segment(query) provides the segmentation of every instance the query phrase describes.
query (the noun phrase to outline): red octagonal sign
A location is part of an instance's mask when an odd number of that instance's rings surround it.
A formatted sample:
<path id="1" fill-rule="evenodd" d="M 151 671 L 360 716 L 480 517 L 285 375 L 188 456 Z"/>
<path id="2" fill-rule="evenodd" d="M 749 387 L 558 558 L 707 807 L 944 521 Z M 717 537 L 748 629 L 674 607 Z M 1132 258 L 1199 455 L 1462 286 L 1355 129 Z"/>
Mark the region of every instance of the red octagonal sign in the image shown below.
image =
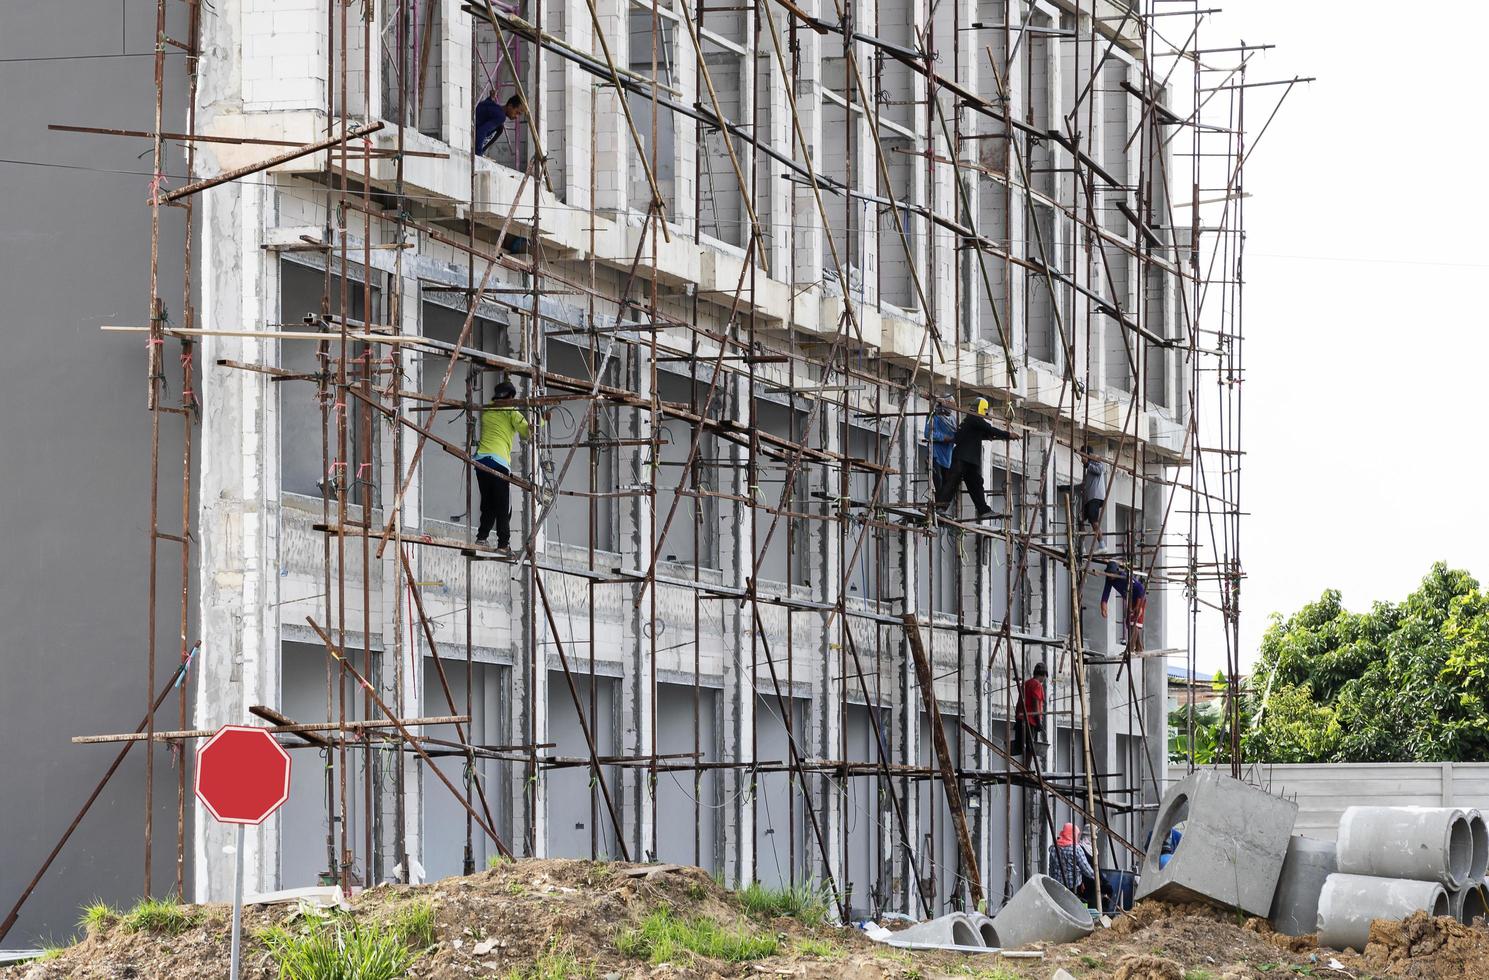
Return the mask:
<path id="1" fill-rule="evenodd" d="M 195 795 L 220 822 L 258 825 L 283 804 L 289 795 L 291 761 L 289 755 L 266 729 L 245 726 L 225 725 L 198 749 L 195 782 Z"/>

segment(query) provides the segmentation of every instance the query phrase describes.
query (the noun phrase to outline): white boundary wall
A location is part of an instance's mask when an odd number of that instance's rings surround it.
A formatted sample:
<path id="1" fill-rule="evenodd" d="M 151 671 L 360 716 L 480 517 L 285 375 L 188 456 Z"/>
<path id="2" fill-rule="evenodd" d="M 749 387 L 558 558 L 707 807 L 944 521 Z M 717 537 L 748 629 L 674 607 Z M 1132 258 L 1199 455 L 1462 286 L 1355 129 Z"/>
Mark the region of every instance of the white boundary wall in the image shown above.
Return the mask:
<path id="1" fill-rule="evenodd" d="M 1489 763 L 1385 763 L 1363 764 L 1337 763 L 1333 764 L 1251 764 L 1242 772 L 1246 781 L 1296 802 L 1299 808 L 1293 833 L 1323 840 L 1335 840 L 1340 817 L 1347 807 L 1355 805 L 1401 806 L 1408 805 L 1475 807 L 1489 812 Z M 1169 767 L 1170 783 L 1184 777 L 1189 769 L 1181 765 Z"/>

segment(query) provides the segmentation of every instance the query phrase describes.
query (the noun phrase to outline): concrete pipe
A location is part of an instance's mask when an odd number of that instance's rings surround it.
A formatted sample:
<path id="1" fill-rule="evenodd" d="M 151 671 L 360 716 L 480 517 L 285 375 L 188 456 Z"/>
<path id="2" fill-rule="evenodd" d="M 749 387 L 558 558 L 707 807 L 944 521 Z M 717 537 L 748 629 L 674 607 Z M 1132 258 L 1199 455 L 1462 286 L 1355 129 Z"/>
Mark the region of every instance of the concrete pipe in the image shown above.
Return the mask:
<path id="1" fill-rule="evenodd" d="M 1482 879 L 1471 881 L 1463 888 L 1450 893 L 1450 914 L 1459 921 L 1467 925 L 1472 925 L 1475 920 L 1489 916 L 1489 890 Z"/>
<path id="2" fill-rule="evenodd" d="M 1463 810 L 1454 808 L 1352 806 L 1345 810 L 1340 820 L 1337 847 L 1338 870 L 1347 874 L 1438 882 L 1450 890 L 1461 887 L 1468 879 L 1474 852 L 1472 832 Z"/>
<path id="3" fill-rule="evenodd" d="M 1299 936 L 1314 932 L 1316 928 L 1319 896 L 1328 877 L 1338 871 L 1335 843 L 1296 835 L 1290 838 L 1274 897 L 1269 918 L 1274 929 L 1286 935 Z"/>
<path id="4" fill-rule="evenodd" d="M 918 945 L 941 946 L 950 945 L 976 947 L 984 946 L 978 926 L 967 913 L 953 912 L 894 933 L 890 940 L 893 945 Z"/>
<path id="5" fill-rule="evenodd" d="M 993 949 L 1000 948 L 1002 944 L 999 939 L 992 918 L 980 913 L 968 913 L 970 920 L 977 930 L 983 946 Z"/>
<path id="6" fill-rule="evenodd" d="M 1489 871 L 1489 824 L 1478 809 L 1468 809 L 1466 816 L 1470 828 L 1472 843 L 1472 857 L 1468 878 L 1470 882 L 1482 880 Z"/>
<path id="7" fill-rule="evenodd" d="M 997 937 L 1004 948 L 1017 948 L 1036 942 L 1064 943 L 1079 939 L 1089 934 L 1093 928 L 1091 915 L 1084 903 L 1064 886 L 1049 876 L 1040 874 L 1030 878 L 994 918 L 992 923 Z"/>
<path id="8" fill-rule="evenodd" d="M 1320 945 L 1341 949 L 1363 950 L 1368 941 L 1371 922 L 1377 919 L 1400 920 L 1417 911 L 1425 910 L 1435 917 L 1451 914 L 1450 899 L 1442 884 L 1434 882 L 1337 873 L 1329 876 L 1320 894 L 1318 912 L 1318 940 Z"/>

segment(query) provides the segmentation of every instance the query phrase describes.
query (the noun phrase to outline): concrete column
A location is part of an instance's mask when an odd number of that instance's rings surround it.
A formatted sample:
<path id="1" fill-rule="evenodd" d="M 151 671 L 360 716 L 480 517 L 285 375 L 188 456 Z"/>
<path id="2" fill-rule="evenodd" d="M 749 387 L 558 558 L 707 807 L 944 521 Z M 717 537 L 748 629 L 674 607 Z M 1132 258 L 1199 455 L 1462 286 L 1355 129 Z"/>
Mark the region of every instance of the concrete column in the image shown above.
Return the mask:
<path id="1" fill-rule="evenodd" d="M 812 676 L 811 744 L 820 758 L 842 759 L 843 635 L 842 616 L 833 616 L 831 629 L 827 629 L 829 614 L 818 615 L 817 653 Z M 814 785 L 812 805 L 816 806 L 829 859 L 827 868 L 822 868 L 821 851 L 814 840 L 808 842 L 809 868 L 817 869 L 812 877 L 823 881 L 828 873 L 841 889 L 844 885 L 843 853 L 846 786 L 817 774 L 807 774 L 808 785 Z M 834 522 L 821 521 L 806 529 L 811 538 L 811 581 L 816 600 L 835 606 L 842 594 L 843 560 L 852 551 L 859 532 Z M 824 402 L 819 415 L 819 447 L 828 452 L 846 451 L 842 433 L 844 414 L 840 407 Z M 837 467 L 809 466 L 801 475 L 810 477 L 810 488 L 834 496 L 841 492 Z M 821 502 L 814 501 L 807 509 L 814 511 Z"/>
<path id="2" fill-rule="evenodd" d="M 636 151 L 619 100 L 625 96 L 610 85 L 601 83 L 596 85 L 594 144 L 596 182 L 594 204 L 597 209 L 613 213 L 626 209 L 630 177 L 631 160 Z M 627 65 L 629 45 L 628 15 L 629 0 L 596 0 L 596 9 L 612 57 L 619 69 Z M 602 57 L 598 40 L 594 40 L 593 47 L 597 57 Z M 581 178 L 587 185 L 588 171 Z M 585 21 L 590 20 L 587 9 L 584 14 Z"/>
<path id="3" fill-rule="evenodd" d="M 891 763 L 911 766 L 919 764 L 921 699 L 915 663 L 902 628 L 890 628 L 887 647 L 893 652 L 891 662 L 894 673 L 894 709 L 886 714 L 892 722 L 894 753 Z M 905 817 L 904 836 L 891 860 L 894 868 L 893 885 L 887 904 L 897 903 L 900 909 L 919 908 L 917 869 L 926 877 L 930 869 L 919 860 L 920 820 L 919 799 L 916 780 L 901 778 L 895 780 L 894 790 L 900 797 Z M 930 610 L 920 607 L 919 580 L 922 571 L 915 535 L 903 535 L 901 541 L 899 560 L 900 594 L 904 596 L 904 608 L 924 621 Z M 913 474 L 919 464 L 916 441 L 907 435 L 901 439 L 892 456 L 902 474 Z M 901 486 L 902 493 L 908 494 L 909 486 Z"/>
<path id="4" fill-rule="evenodd" d="M 202 529 L 199 621 L 203 640 L 196 680 L 195 726 L 202 728 L 249 722 L 248 705 L 279 702 L 279 656 L 277 630 L 277 509 L 271 488 L 277 487 L 276 391 L 264 375 L 214 366 L 220 357 L 258 364 L 277 361 L 277 344 L 245 337 L 204 337 L 200 358 L 204 366 L 198 527 Z M 209 330 L 242 330 L 244 326 L 277 321 L 270 311 L 277 309 L 277 266 L 259 250 L 264 212 L 274 191 L 261 183 L 225 184 L 202 194 L 202 213 L 200 325 Z M 234 829 L 213 819 L 200 804 L 193 803 L 194 900 L 227 901 L 233 885 L 234 857 L 223 850 L 234 841 Z M 263 826 L 250 828 L 246 838 L 245 889 L 251 893 L 275 886 L 278 874 L 278 817 L 272 817 Z"/>
<path id="5" fill-rule="evenodd" d="M 748 763 L 754 759 L 754 690 L 751 663 L 751 621 L 749 608 L 729 602 L 726 615 L 735 617 L 735 628 L 728 633 L 720 703 L 723 758 Z M 734 768 L 725 775 L 727 807 L 722 836 L 723 866 L 726 882 L 737 885 L 749 882 L 754 861 L 755 827 L 748 791 L 753 775 L 745 768 Z M 732 588 L 743 588 L 753 559 L 754 545 L 749 509 L 736 502 L 720 502 L 727 522 L 720 543 L 721 566 L 726 574 L 725 584 Z M 731 464 L 720 479 L 729 492 L 740 497 L 749 496 L 748 476 L 743 466 L 748 457 L 747 448 L 730 441 L 720 447 Z M 727 374 L 727 416 L 745 427 L 752 423 L 747 381 L 737 374 Z"/>
<path id="6" fill-rule="evenodd" d="M 621 679 L 621 742 L 627 753 L 642 757 L 655 752 L 653 665 L 655 642 L 652 632 L 653 589 L 638 587 L 639 606 L 631 604 L 626 640 L 628 668 Z M 619 772 L 611 793 L 624 800 L 626 834 L 633 859 L 645 860 L 651 853 L 655 815 L 654 794 L 646 768 L 624 767 Z M 621 542 L 622 556 L 635 555 L 625 562 L 628 567 L 648 568 L 654 544 L 654 497 L 637 495 L 627 499 L 629 513 L 623 518 Z M 639 349 L 626 359 L 630 378 L 627 387 L 640 398 L 653 396 L 651 364 Z M 626 411 L 624 439 L 649 440 L 652 435 L 652 419 L 649 410 Z M 654 483 L 675 479 L 669 471 L 655 470 L 646 478 Z"/>

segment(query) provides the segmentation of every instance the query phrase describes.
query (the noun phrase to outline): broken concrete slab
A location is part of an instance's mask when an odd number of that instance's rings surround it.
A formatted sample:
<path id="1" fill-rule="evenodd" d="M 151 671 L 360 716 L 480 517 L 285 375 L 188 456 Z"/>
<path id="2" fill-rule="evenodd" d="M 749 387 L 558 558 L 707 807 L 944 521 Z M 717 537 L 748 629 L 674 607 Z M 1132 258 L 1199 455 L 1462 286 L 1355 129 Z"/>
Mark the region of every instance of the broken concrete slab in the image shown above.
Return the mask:
<path id="1" fill-rule="evenodd" d="M 1329 876 L 1320 895 L 1318 915 L 1318 939 L 1320 944 L 1334 948 L 1362 951 L 1368 941 L 1371 922 L 1376 919 L 1400 920 L 1417 911 L 1425 910 L 1435 917 L 1450 915 L 1450 897 L 1439 882 L 1336 873 Z"/>
<path id="2" fill-rule="evenodd" d="M 1213 770 L 1197 770 L 1169 788 L 1160 807 L 1144 860 L 1136 900 L 1152 897 L 1170 901 L 1203 901 L 1261 916 L 1269 915 L 1297 812 L 1297 805 Z M 1181 840 L 1165 865 L 1160 868 L 1160 854 L 1172 830 L 1181 830 Z"/>
<path id="3" fill-rule="evenodd" d="M 1318 899 L 1328 876 L 1338 871 L 1335 842 L 1318 840 L 1294 834 L 1289 840 L 1285 857 L 1274 895 L 1269 920 L 1276 931 L 1293 937 L 1313 933 L 1317 927 Z"/>
<path id="4" fill-rule="evenodd" d="M 1091 914 L 1083 902 L 1063 885 L 1047 875 L 1038 874 L 1031 877 L 991 921 L 999 942 L 1005 947 L 1016 948 L 1036 942 L 1062 943 L 1077 940 L 1089 934 L 1093 929 Z"/>
<path id="5" fill-rule="evenodd" d="M 1450 890 L 1462 887 L 1468 878 L 1474 856 L 1472 832 L 1464 810 L 1453 807 L 1418 807 L 1350 806 L 1344 811 L 1339 824 L 1337 855 L 1339 871 L 1346 874 L 1439 882 Z"/>

